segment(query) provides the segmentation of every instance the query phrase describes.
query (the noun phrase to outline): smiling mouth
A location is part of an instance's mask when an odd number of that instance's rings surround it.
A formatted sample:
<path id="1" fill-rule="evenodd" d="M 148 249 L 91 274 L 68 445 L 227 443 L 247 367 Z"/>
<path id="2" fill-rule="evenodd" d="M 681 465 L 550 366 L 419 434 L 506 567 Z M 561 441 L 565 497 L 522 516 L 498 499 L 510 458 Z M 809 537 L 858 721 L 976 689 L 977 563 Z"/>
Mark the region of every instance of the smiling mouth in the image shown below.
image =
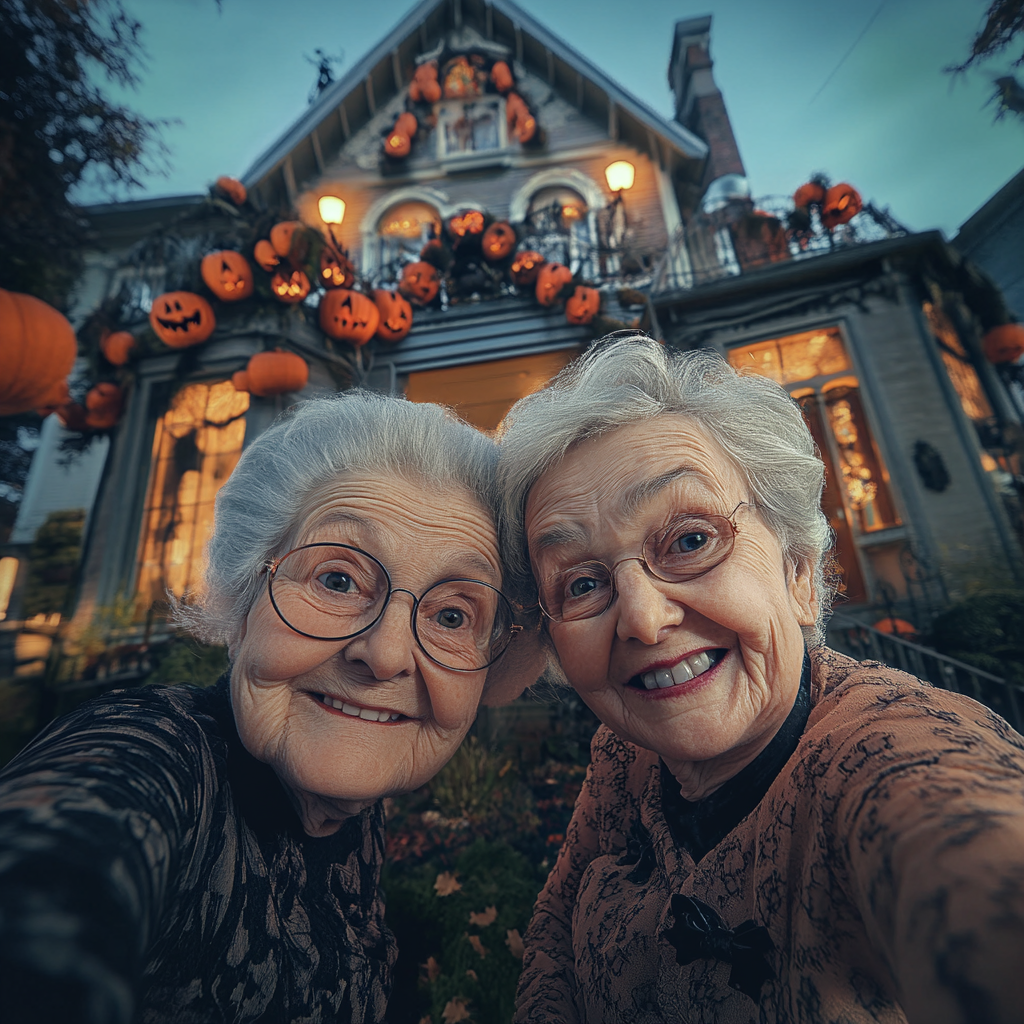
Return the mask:
<path id="1" fill-rule="evenodd" d="M 635 688 L 645 690 L 666 689 L 687 683 L 707 672 L 720 662 L 727 652 L 726 648 L 706 650 L 683 659 L 675 665 L 646 672 L 633 677 L 628 685 Z"/>
<path id="2" fill-rule="evenodd" d="M 407 716 L 387 710 L 375 709 L 358 706 L 326 694 L 311 694 L 320 703 L 347 716 L 371 722 L 388 723 L 408 720 Z"/>

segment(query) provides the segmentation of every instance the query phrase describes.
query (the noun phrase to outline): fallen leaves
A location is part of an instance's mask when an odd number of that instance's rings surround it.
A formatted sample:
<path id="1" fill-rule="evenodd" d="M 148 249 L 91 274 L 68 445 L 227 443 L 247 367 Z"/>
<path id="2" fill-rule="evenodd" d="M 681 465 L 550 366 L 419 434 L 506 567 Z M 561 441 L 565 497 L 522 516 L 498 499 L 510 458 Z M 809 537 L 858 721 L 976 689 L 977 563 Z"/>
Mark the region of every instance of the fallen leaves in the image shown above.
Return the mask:
<path id="1" fill-rule="evenodd" d="M 469 1019 L 468 1002 L 461 998 L 452 998 L 446 1005 L 442 1013 L 442 1018 L 445 1024 L 452 1024 Z"/>
<path id="2" fill-rule="evenodd" d="M 487 951 L 478 935 L 472 935 L 467 937 L 470 944 L 480 957 L 483 958 L 487 956 Z"/>
<path id="3" fill-rule="evenodd" d="M 471 912 L 469 916 L 470 924 L 480 927 L 487 927 L 495 921 L 497 916 L 497 909 L 494 905 L 487 907 L 482 913 Z"/>
<path id="4" fill-rule="evenodd" d="M 505 942 L 512 955 L 518 959 L 522 959 L 525 952 L 524 944 L 518 929 L 511 929 L 507 931 L 507 936 Z"/>
<path id="5" fill-rule="evenodd" d="M 430 956 L 427 961 L 425 966 L 428 979 L 430 983 L 435 982 L 441 973 L 441 969 L 439 964 L 435 957 Z"/>
<path id="6" fill-rule="evenodd" d="M 448 896 L 462 888 L 455 875 L 449 872 L 443 872 L 438 875 L 434 885 L 435 890 L 440 897 Z"/>

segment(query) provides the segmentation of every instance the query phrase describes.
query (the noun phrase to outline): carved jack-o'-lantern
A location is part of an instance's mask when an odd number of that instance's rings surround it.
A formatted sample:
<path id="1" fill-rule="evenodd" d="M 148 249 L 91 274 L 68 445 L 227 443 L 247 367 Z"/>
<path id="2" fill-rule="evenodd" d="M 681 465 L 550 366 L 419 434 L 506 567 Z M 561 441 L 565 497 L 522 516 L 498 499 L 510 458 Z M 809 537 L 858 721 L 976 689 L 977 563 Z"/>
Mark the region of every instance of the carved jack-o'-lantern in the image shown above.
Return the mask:
<path id="1" fill-rule="evenodd" d="M 511 254 L 514 250 L 517 240 L 514 228 L 508 222 L 495 222 L 487 228 L 483 235 L 482 242 L 482 251 L 485 259 L 492 262 L 502 260 Z"/>
<path id="2" fill-rule="evenodd" d="M 569 323 L 579 325 L 589 324 L 600 311 L 601 299 L 600 292 L 596 289 L 580 285 L 575 288 L 573 295 L 567 300 L 565 309 L 566 319 Z"/>
<path id="3" fill-rule="evenodd" d="M 461 238 L 483 234 L 484 228 L 484 214 L 478 210 L 468 210 L 452 217 L 448 223 L 449 230 L 454 237 Z"/>
<path id="4" fill-rule="evenodd" d="M 216 297 L 226 302 L 242 300 L 252 295 L 254 286 L 252 271 L 248 263 L 242 254 L 231 250 L 212 252 L 203 258 L 200 269 L 203 281 Z"/>
<path id="5" fill-rule="evenodd" d="M 319 263 L 320 267 L 321 283 L 328 288 L 333 288 L 351 286 L 355 279 L 355 270 L 349 259 L 343 254 L 326 245 L 321 251 Z"/>
<path id="6" fill-rule="evenodd" d="M 378 338 L 390 342 L 398 342 L 407 336 L 413 323 L 413 313 L 409 302 L 397 292 L 379 289 L 373 293 L 375 303 L 380 313 L 380 322 L 376 333 Z"/>
<path id="7" fill-rule="evenodd" d="M 793 201 L 795 206 L 799 208 L 806 207 L 812 204 L 819 205 L 824 202 L 826 193 L 825 189 L 819 182 L 808 182 L 798 188 L 793 195 Z"/>
<path id="8" fill-rule="evenodd" d="M 361 293 L 346 289 L 335 289 L 324 294 L 319 307 L 319 320 L 321 328 L 327 335 L 338 340 L 345 340 L 358 347 L 368 342 L 377 331 L 380 320 L 380 313 L 372 299 Z"/>
<path id="9" fill-rule="evenodd" d="M 997 326 L 986 332 L 982 339 L 982 350 L 987 360 L 993 364 L 1014 363 L 1024 352 L 1024 326 L 1018 323 L 1012 323 Z"/>
<path id="10" fill-rule="evenodd" d="M 530 250 L 526 250 L 518 252 L 511 266 L 511 272 L 514 283 L 520 287 L 527 287 L 535 284 L 540 270 L 546 261 L 544 256 L 538 252 Z"/>
<path id="11" fill-rule="evenodd" d="M 383 149 L 386 155 L 394 159 L 403 159 L 408 156 L 411 151 L 411 140 L 410 136 L 397 130 L 394 130 L 385 137 Z"/>
<path id="12" fill-rule="evenodd" d="M 217 178 L 215 185 L 217 190 L 228 198 L 237 206 L 242 206 L 246 202 L 247 196 L 247 190 L 242 182 L 234 178 L 226 176 L 222 176 Z"/>
<path id="13" fill-rule="evenodd" d="M 409 87 L 409 97 L 414 102 L 436 103 L 441 99 L 442 91 L 438 78 L 438 68 L 436 62 L 430 61 L 418 66 Z"/>
<path id="14" fill-rule="evenodd" d="M 150 324 L 159 339 L 172 348 L 183 348 L 206 341 L 213 332 L 216 322 L 212 308 L 205 298 L 194 293 L 185 291 L 164 293 L 154 301 L 149 314 Z"/>
<path id="15" fill-rule="evenodd" d="M 517 93 L 511 92 L 506 99 L 506 109 L 507 127 L 509 136 L 516 139 L 522 144 L 529 142 L 536 133 L 536 121 L 523 99 Z"/>
<path id="16" fill-rule="evenodd" d="M 503 95 L 509 92 L 514 86 L 514 81 L 511 70 L 506 62 L 502 61 L 498 61 L 492 66 L 491 73 L 491 78 L 497 91 Z"/>
<path id="17" fill-rule="evenodd" d="M 547 263 L 539 270 L 535 290 L 536 300 L 543 306 L 551 306 L 557 301 L 563 288 L 572 282 L 572 271 L 566 266 L 556 263 Z"/>
<path id="18" fill-rule="evenodd" d="M 275 273 L 271 281 L 271 290 L 275 298 L 286 304 L 293 304 L 301 302 L 309 295 L 311 284 L 307 276 L 304 272 L 297 270 L 291 271 L 283 270 Z"/>
<path id="19" fill-rule="evenodd" d="M 117 331 L 105 335 L 101 338 L 100 345 L 101 352 L 106 360 L 113 365 L 120 366 L 126 364 L 131 352 L 136 346 L 135 337 L 128 331 Z"/>
<path id="20" fill-rule="evenodd" d="M 264 238 L 256 242 L 253 255 L 256 262 L 262 269 L 268 272 L 272 272 L 280 265 L 281 259 L 277 254 L 269 241 Z"/>
<path id="21" fill-rule="evenodd" d="M 846 182 L 828 188 L 821 210 L 821 221 L 823 226 L 830 230 L 851 220 L 862 208 L 862 200 L 858 191 Z"/>
<path id="22" fill-rule="evenodd" d="M 402 295 L 422 305 L 426 305 L 435 299 L 438 293 L 440 285 L 438 270 L 432 264 L 422 261 L 404 265 L 398 289 Z"/>
<path id="23" fill-rule="evenodd" d="M 258 397 L 269 397 L 303 390 L 309 382 L 309 365 L 296 353 L 280 350 L 255 354 L 251 357 L 245 371 L 245 387 L 237 390 L 247 390 Z"/>
<path id="24" fill-rule="evenodd" d="M 294 234 L 304 226 L 296 220 L 276 223 L 270 230 L 270 242 L 276 254 L 280 257 L 285 258 L 289 257 Z"/>

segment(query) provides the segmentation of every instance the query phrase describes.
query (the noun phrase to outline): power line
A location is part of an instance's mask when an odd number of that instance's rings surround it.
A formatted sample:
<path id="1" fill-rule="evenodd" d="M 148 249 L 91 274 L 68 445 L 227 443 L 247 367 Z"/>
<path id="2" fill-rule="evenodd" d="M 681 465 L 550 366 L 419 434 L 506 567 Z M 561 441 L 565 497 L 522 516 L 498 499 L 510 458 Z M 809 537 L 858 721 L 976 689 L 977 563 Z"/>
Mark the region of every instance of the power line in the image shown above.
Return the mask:
<path id="1" fill-rule="evenodd" d="M 821 94 L 862 40 L 886 4 L 887 0 L 882 0 L 860 33 L 816 92 L 811 98 L 808 105 L 812 104 Z"/>

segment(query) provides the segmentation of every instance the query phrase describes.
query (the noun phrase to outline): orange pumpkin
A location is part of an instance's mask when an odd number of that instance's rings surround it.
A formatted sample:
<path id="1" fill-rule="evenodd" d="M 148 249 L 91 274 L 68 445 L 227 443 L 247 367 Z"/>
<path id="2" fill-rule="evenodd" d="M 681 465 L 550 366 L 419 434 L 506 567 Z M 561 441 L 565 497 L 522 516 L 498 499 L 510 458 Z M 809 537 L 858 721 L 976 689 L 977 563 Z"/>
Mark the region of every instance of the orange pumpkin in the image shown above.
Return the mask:
<path id="1" fill-rule="evenodd" d="M 100 345 L 101 352 L 106 360 L 113 365 L 118 366 L 126 364 L 132 351 L 136 345 L 135 337 L 128 331 L 117 331 L 105 335 L 101 338 Z"/>
<path id="2" fill-rule="evenodd" d="M 319 262 L 321 277 L 321 283 L 328 288 L 351 286 L 355 279 L 355 270 L 349 259 L 343 254 L 326 245 L 321 251 Z"/>
<path id="3" fill-rule="evenodd" d="M 566 266 L 556 263 L 547 263 L 539 270 L 535 290 L 536 300 L 543 306 L 551 306 L 557 301 L 563 288 L 572 282 L 572 271 Z"/>
<path id="4" fill-rule="evenodd" d="M 507 127 L 509 136 L 518 140 L 521 144 L 529 142 L 534 136 L 536 132 L 536 122 L 525 102 L 518 94 L 513 92 L 506 97 L 506 109 Z"/>
<path id="5" fill-rule="evenodd" d="M 409 87 L 409 96 L 412 101 L 419 102 L 436 103 L 441 99 L 442 91 L 438 78 L 438 68 L 436 62 L 430 61 L 418 66 Z"/>
<path id="6" fill-rule="evenodd" d="M 236 205 L 241 206 L 246 202 L 247 196 L 247 190 L 243 183 L 233 177 L 225 176 L 217 177 L 216 184 L 217 190 L 222 193 Z"/>
<path id="7" fill-rule="evenodd" d="M 404 296 L 422 305 L 426 305 L 435 299 L 439 291 L 440 282 L 437 268 L 423 260 L 405 265 L 402 270 L 402 275 L 398 288 L 399 292 Z"/>
<path id="8" fill-rule="evenodd" d="M 250 386 L 247 370 L 240 370 L 233 373 L 231 380 L 236 391 L 250 391 Z"/>
<path id="9" fill-rule="evenodd" d="M 517 241 L 515 229 L 508 222 L 495 222 L 487 228 L 483 235 L 482 242 L 482 250 L 485 259 L 492 262 L 502 260 L 511 254 L 514 250 Z"/>
<path id="10" fill-rule="evenodd" d="M 546 261 L 543 255 L 538 252 L 530 250 L 526 250 L 518 252 L 511 266 L 511 272 L 514 283 L 520 287 L 527 287 L 535 284 L 540 270 Z"/>
<path id="11" fill-rule="evenodd" d="M 325 293 L 319 305 L 319 321 L 322 330 L 333 339 L 345 340 L 358 347 L 368 342 L 377 331 L 380 320 L 380 313 L 372 299 L 362 293 L 346 289 L 337 289 Z"/>
<path id="12" fill-rule="evenodd" d="M 76 357 L 77 347 L 74 330 L 68 320 L 54 308 L 32 296 L 0 290 L 0 417 L 29 411 L 42 404 L 42 399 L 52 392 L 53 388 L 70 373 Z"/>
<path id="13" fill-rule="evenodd" d="M 469 210 L 451 217 L 448 225 L 450 233 L 458 238 L 483 234 L 484 229 L 484 214 L 478 210 Z"/>
<path id="14" fill-rule="evenodd" d="M 573 295 L 567 300 L 565 309 L 566 319 L 570 324 L 581 325 L 590 324 L 600 311 L 601 301 L 600 292 L 596 289 L 579 285 L 575 289 Z"/>
<path id="15" fill-rule="evenodd" d="M 491 78 L 497 91 L 503 95 L 509 92 L 514 86 L 514 81 L 510 67 L 505 61 L 498 61 L 492 66 L 491 73 Z"/>
<path id="16" fill-rule="evenodd" d="M 257 264 L 264 270 L 268 272 L 272 272 L 280 265 L 281 259 L 275 251 L 271 243 L 265 239 L 258 240 L 254 247 L 254 258 Z"/>
<path id="17" fill-rule="evenodd" d="M 302 391 L 307 385 L 309 378 L 309 366 L 298 354 L 282 350 L 275 351 L 259 353 L 251 357 L 245 371 L 247 390 L 259 397 L 269 397 L 282 394 Z"/>
<path id="18" fill-rule="evenodd" d="M 66 379 L 61 379 L 54 384 L 49 391 L 40 398 L 39 405 L 35 408 L 35 412 L 44 418 L 60 409 L 72 401 Z"/>
<path id="19" fill-rule="evenodd" d="M 271 280 L 271 290 L 275 298 L 286 304 L 295 304 L 301 302 L 308 296 L 311 289 L 311 284 L 306 274 L 298 270 L 283 270 L 276 272 Z"/>
<path id="20" fill-rule="evenodd" d="M 411 329 L 413 321 L 413 311 L 408 301 L 396 291 L 377 289 L 373 294 L 375 304 L 380 314 L 380 321 L 376 334 L 382 341 L 397 342 L 406 337 Z"/>
<path id="21" fill-rule="evenodd" d="M 282 258 L 287 258 L 290 254 L 293 238 L 296 232 L 302 229 L 303 225 L 298 221 L 288 221 L 275 224 L 271 229 L 269 239 L 275 253 Z"/>
<path id="22" fill-rule="evenodd" d="M 399 132 L 412 138 L 416 135 L 418 128 L 418 121 L 415 115 L 407 111 L 399 115 L 394 126 L 394 131 Z"/>
<path id="23" fill-rule="evenodd" d="M 205 298 L 192 292 L 176 291 L 163 294 L 154 301 L 149 314 L 150 324 L 159 339 L 171 348 L 183 348 L 206 341 L 214 331 L 216 322 L 212 308 Z"/>
<path id="24" fill-rule="evenodd" d="M 825 188 L 820 184 L 816 182 L 808 182 L 798 188 L 793 195 L 793 202 L 796 207 L 806 207 L 812 204 L 820 204 L 824 202 L 826 194 Z"/>
<path id="25" fill-rule="evenodd" d="M 982 339 L 982 349 L 987 360 L 993 364 L 1014 363 L 1024 352 L 1024 326 L 1018 323 L 1010 323 L 994 327 L 985 333 Z"/>
<path id="26" fill-rule="evenodd" d="M 90 428 L 99 430 L 108 429 L 116 425 L 121 413 L 123 401 L 122 391 L 117 385 L 107 382 L 100 382 L 90 389 L 86 396 L 85 403 L 86 412 L 85 419 L 85 425 Z"/>
<path id="27" fill-rule="evenodd" d="M 254 287 L 252 269 L 243 255 L 236 251 L 224 250 L 207 254 L 201 262 L 200 270 L 203 281 L 216 297 L 227 302 L 242 300 L 252 295 Z"/>
<path id="28" fill-rule="evenodd" d="M 384 144 L 384 151 L 387 156 L 396 159 L 402 159 L 408 156 L 411 151 L 411 137 L 394 129 L 385 139 Z"/>
<path id="29" fill-rule="evenodd" d="M 862 209 L 862 200 L 860 194 L 851 185 L 843 183 L 828 188 L 821 210 L 821 221 L 823 226 L 830 230 L 837 226 L 847 223 Z"/>

